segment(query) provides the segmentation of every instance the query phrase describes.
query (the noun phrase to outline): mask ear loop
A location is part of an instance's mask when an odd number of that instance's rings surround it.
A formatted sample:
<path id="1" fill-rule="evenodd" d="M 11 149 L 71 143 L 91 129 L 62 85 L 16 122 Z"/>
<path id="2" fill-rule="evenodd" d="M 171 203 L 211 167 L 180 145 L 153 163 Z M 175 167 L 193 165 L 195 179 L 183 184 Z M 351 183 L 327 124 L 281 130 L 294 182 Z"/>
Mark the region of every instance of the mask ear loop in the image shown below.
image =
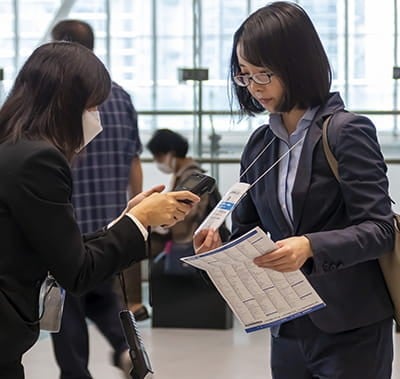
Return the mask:
<path id="1" fill-rule="evenodd" d="M 176 171 L 176 156 L 173 154 L 176 152 L 171 152 L 170 166 L 174 174 Z"/>

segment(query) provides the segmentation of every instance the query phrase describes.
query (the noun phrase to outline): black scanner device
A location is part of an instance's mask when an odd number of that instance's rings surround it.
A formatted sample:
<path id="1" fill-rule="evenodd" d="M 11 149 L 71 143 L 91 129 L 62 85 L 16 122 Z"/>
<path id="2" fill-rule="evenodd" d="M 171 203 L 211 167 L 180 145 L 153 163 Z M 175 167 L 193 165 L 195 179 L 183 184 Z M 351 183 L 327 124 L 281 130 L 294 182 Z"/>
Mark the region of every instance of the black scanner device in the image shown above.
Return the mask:
<path id="1" fill-rule="evenodd" d="M 174 188 L 174 191 L 181 191 L 186 190 L 192 192 L 200 197 L 206 193 L 211 193 L 214 189 L 216 184 L 215 179 L 207 175 L 200 173 L 193 173 L 187 177 L 183 182 Z M 191 200 L 180 200 L 186 203 L 191 203 Z"/>

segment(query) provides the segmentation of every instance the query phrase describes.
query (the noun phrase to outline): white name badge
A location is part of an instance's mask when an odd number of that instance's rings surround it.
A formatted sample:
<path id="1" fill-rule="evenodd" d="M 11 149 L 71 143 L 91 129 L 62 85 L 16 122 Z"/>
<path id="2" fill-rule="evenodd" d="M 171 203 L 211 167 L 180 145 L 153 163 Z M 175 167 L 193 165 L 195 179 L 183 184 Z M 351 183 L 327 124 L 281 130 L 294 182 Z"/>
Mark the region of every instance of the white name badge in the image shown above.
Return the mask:
<path id="1" fill-rule="evenodd" d="M 217 230 L 223 223 L 229 214 L 231 213 L 238 203 L 246 193 L 250 186 L 250 184 L 242 182 L 237 182 L 228 190 L 219 202 L 215 207 L 203 221 L 200 225 L 196 230 L 194 234 L 196 234 L 201 230 L 206 229 L 210 229 Z"/>

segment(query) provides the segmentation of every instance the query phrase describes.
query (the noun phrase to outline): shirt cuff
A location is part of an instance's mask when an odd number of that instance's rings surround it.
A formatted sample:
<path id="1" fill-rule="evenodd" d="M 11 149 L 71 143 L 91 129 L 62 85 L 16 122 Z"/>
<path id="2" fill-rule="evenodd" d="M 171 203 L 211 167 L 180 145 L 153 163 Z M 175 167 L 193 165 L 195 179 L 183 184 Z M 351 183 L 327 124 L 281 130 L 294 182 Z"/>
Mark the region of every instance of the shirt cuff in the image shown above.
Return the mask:
<path id="1" fill-rule="evenodd" d="M 148 232 L 141 222 L 134 216 L 128 213 L 127 213 L 123 216 L 126 216 L 132 220 L 139 229 L 143 236 L 145 241 L 147 241 L 148 236 Z M 119 219 L 115 219 L 107 225 L 106 230 L 110 229 L 117 221 Z"/>
<path id="2" fill-rule="evenodd" d="M 136 225 L 139 229 L 143 236 L 145 241 L 147 241 L 148 236 L 148 232 L 141 222 L 134 216 L 129 213 L 126 213 L 125 216 L 129 217 Z"/>

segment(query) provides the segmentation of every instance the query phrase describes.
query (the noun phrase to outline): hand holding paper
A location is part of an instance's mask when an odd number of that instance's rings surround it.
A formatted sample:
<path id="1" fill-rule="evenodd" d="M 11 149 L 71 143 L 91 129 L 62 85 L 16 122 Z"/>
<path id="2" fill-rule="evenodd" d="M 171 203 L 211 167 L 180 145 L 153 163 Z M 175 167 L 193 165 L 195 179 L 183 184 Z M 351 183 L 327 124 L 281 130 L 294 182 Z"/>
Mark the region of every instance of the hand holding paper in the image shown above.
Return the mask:
<path id="1" fill-rule="evenodd" d="M 254 264 L 254 260 L 267 252 L 276 251 L 277 246 L 260 228 L 256 227 L 237 239 L 211 251 L 193 256 L 182 258 L 183 261 L 196 267 L 205 270 L 216 287 L 243 325 L 246 332 L 250 332 L 275 325 L 303 315 L 326 306 L 300 270 L 284 273 L 266 268 L 261 268 Z"/>
<path id="2" fill-rule="evenodd" d="M 281 272 L 291 272 L 299 269 L 304 265 L 305 261 L 313 255 L 309 240 L 304 236 L 298 236 L 296 237 L 292 237 L 276 242 L 277 249 L 271 252 L 255 258 L 254 263 L 260 267 L 272 269 Z"/>
<path id="3" fill-rule="evenodd" d="M 212 250 L 216 249 L 222 245 L 222 242 L 218 231 L 210 229 L 203 229 L 198 232 L 194 237 L 194 245 L 195 253 L 198 254 Z"/>

